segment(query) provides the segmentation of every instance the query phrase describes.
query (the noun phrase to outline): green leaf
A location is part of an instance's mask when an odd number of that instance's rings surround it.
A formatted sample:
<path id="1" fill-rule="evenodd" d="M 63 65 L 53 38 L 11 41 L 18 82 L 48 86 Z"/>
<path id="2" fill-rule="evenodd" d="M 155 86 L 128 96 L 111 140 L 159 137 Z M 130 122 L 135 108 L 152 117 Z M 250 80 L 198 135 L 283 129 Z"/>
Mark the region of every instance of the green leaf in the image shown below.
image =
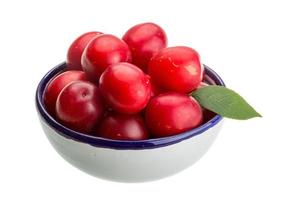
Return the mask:
<path id="1" fill-rule="evenodd" d="M 218 114 L 224 117 L 235 119 L 244 120 L 256 117 L 261 117 L 261 115 L 251 106 L 238 94 L 232 90 L 227 88 L 223 86 L 211 85 L 212 86 L 207 86 L 194 91 L 191 95 L 199 102 L 201 106 Z"/>

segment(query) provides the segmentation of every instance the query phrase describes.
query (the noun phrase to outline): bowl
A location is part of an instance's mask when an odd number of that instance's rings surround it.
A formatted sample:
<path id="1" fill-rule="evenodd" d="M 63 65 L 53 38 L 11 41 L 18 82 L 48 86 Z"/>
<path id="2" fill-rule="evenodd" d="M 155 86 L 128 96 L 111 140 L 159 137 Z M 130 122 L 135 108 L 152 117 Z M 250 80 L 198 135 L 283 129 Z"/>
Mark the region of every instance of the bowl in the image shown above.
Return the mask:
<path id="1" fill-rule="evenodd" d="M 54 148 L 63 158 L 74 166 L 89 174 L 100 178 L 123 182 L 142 182 L 160 179 L 177 173 L 190 166 L 201 158 L 207 151 L 214 141 L 222 125 L 223 119 L 220 115 L 217 115 L 207 122 L 196 128 L 174 136 L 144 140 L 136 141 L 120 141 L 91 136 L 69 129 L 58 122 L 46 111 L 43 100 L 43 96 L 47 83 L 56 75 L 66 70 L 66 63 L 61 63 L 48 72 L 42 79 L 37 87 L 36 96 L 36 107 L 41 125 L 49 141 Z M 209 67 L 205 66 L 205 80 L 210 84 L 224 85 L 222 79 Z"/>

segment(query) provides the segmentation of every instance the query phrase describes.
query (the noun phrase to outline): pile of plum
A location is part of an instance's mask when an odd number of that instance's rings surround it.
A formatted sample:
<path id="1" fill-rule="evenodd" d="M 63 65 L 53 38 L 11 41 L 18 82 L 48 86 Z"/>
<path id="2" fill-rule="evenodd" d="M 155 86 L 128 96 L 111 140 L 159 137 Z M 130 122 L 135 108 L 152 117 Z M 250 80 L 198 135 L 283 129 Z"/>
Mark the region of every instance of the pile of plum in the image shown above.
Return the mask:
<path id="1" fill-rule="evenodd" d="M 47 110 L 54 119 L 72 130 L 95 136 L 118 140 L 139 140 L 176 135 L 201 125 L 207 115 L 213 115 L 200 106 L 194 98 L 190 96 L 191 92 L 207 84 L 202 82 L 204 70 L 198 53 L 192 48 L 184 46 L 167 47 L 167 35 L 161 27 L 153 23 L 143 23 L 134 26 L 127 31 L 121 39 L 113 35 L 99 32 L 88 32 L 77 38 L 71 45 L 67 54 L 67 69 L 53 78 L 46 87 L 44 98 L 44 102 Z"/>

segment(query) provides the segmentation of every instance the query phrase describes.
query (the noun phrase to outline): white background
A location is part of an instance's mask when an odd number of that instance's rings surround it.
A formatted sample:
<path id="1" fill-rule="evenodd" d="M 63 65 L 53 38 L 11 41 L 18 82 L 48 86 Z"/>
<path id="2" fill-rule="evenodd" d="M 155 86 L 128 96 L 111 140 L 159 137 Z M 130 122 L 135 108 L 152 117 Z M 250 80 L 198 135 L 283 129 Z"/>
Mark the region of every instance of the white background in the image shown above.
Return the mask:
<path id="1" fill-rule="evenodd" d="M 187 1 L 177 0 L 168 2 L 159 0 L 127 1 L 96 0 L 90 1 L 54 1 L 10 0 L 0 2 L 0 122 L 1 126 L 0 151 L 0 199 L 138 199 L 289 199 L 289 170 L 288 89 L 289 48 L 289 8 L 285 0 L 259 1 L 227 1 L 223 0 L 215 1 L 202 0 L 198 1 Z M 169 38 L 169 45 L 185 45 L 193 47 L 201 54 L 203 63 L 207 64 L 220 74 L 228 86 L 242 94 L 264 117 L 247 121 L 227 120 L 218 138 L 208 153 L 197 163 L 188 169 L 176 175 L 159 181 L 137 184 L 116 183 L 92 177 L 71 166 L 60 157 L 50 145 L 41 129 L 34 106 L 34 96 L 37 84 L 43 75 L 51 68 L 65 59 L 67 49 L 72 41 L 83 32 L 95 30 L 114 34 L 120 37 L 133 24 L 150 21 L 160 24 L 165 29 Z"/>

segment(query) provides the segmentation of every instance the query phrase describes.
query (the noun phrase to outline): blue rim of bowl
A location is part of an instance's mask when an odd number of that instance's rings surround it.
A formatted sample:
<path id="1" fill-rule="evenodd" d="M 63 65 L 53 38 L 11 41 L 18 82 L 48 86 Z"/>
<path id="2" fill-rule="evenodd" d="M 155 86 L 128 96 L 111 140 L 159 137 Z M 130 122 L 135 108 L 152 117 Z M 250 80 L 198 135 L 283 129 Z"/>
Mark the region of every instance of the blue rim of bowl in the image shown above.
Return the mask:
<path id="1" fill-rule="evenodd" d="M 182 141 L 200 134 L 211 128 L 220 122 L 223 118 L 219 115 L 217 115 L 207 122 L 200 126 L 191 130 L 182 133 L 177 135 L 167 137 L 159 138 L 155 138 L 146 140 L 130 141 L 126 141 L 114 140 L 93 136 L 88 135 L 72 130 L 66 127 L 55 120 L 46 110 L 44 105 L 43 96 L 47 83 L 56 75 L 65 70 L 66 66 L 65 61 L 52 69 L 43 77 L 39 84 L 37 88 L 36 95 L 36 107 L 39 114 L 43 121 L 60 135 L 66 138 L 91 145 L 96 147 L 100 147 L 113 149 L 126 150 L 137 150 L 157 148 L 171 145 Z M 208 67 L 209 66 L 204 65 L 205 69 L 205 74 L 211 78 L 217 85 L 225 86 L 223 81 L 218 74 Z"/>

